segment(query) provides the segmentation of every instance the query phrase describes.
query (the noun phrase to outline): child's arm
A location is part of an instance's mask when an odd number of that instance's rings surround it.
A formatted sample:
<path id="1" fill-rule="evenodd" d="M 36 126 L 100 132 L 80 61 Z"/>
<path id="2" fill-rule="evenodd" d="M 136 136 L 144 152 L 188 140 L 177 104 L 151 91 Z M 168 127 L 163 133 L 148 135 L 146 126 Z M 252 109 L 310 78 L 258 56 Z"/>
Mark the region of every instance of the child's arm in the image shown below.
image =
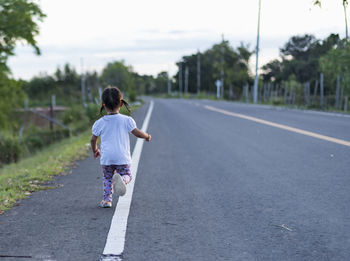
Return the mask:
<path id="1" fill-rule="evenodd" d="M 97 142 L 98 137 L 94 135 L 91 136 L 90 144 L 91 142 L 91 146 L 94 156 L 95 159 L 100 156 L 100 150 L 98 149 Z"/>
<path id="2" fill-rule="evenodd" d="M 143 138 L 147 141 L 150 141 L 151 139 L 151 135 L 147 133 L 143 132 L 145 131 L 139 130 L 138 128 L 134 128 L 136 129 L 132 130 L 132 134 L 139 138 Z"/>

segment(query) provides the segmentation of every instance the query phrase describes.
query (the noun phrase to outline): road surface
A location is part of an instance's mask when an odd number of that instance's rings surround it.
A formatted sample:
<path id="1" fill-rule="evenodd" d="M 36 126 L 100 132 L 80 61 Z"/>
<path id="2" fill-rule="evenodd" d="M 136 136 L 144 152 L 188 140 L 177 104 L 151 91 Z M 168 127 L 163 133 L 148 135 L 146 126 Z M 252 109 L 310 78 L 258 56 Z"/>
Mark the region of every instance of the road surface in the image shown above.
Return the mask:
<path id="1" fill-rule="evenodd" d="M 334 114 L 281 109 L 235 103 L 201 100 L 155 99 L 148 130 L 152 135 L 152 142 L 144 144 L 139 164 L 127 226 L 124 251 L 119 260 L 306 260 L 347 260 L 350 255 L 350 146 L 346 145 L 350 140 L 350 117 Z M 64 185 L 60 188 L 36 193 L 0 217 L 0 256 L 31 256 L 20 260 L 100 260 L 116 205 L 111 209 L 99 209 L 97 205 L 102 195 L 100 165 L 90 157 L 80 162 L 71 175 L 60 176 L 53 182 Z M 133 115 L 140 128 L 149 105 L 149 101 Z M 295 129 L 320 135 L 325 138 L 318 138 L 296 132 Z M 16 260 L 15 257 L 2 257 L 0 260 Z M 333 142 L 332 138 L 339 140 L 345 144 Z M 277 127 L 265 123 L 278 123 Z M 289 129 L 279 128 L 286 125 Z M 132 139 L 132 148 L 136 142 Z"/>

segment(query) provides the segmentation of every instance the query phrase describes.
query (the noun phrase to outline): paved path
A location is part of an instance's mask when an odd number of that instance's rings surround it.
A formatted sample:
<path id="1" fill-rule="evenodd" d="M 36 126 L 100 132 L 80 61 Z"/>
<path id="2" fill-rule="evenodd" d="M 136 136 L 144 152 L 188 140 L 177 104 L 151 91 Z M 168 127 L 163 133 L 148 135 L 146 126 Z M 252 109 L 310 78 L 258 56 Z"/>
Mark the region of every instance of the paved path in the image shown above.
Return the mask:
<path id="1" fill-rule="evenodd" d="M 128 223 L 123 260 L 330 260 L 347 260 L 350 255 L 350 193 L 350 147 L 209 110 L 204 106 L 211 106 L 225 111 L 237 113 L 344 140 L 350 141 L 350 118 L 313 113 L 233 103 L 209 101 L 156 99 L 148 131 L 152 134 L 152 142 L 143 147 Z M 55 182 L 63 184 L 62 188 L 36 193 L 0 218 L 0 254 L 30 255 L 39 260 L 98 260 L 102 253 L 114 209 L 100 209 L 96 207 L 101 197 L 101 181 L 98 163 L 90 158 L 81 162 L 71 175 L 58 177 Z M 137 122 L 140 127 L 148 104 L 134 114 Z M 44 204 L 45 200 L 52 204 Z"/>

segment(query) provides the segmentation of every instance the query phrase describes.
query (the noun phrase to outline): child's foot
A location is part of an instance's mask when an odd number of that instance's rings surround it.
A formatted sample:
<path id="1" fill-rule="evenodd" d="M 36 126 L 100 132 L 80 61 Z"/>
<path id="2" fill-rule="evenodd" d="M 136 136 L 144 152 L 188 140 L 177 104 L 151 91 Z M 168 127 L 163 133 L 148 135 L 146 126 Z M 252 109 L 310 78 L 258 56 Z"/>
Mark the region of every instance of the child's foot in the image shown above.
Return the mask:
<path id="1" fill-rule="evenodd" d="M 102 208 L 111 208 L 112 206 L 112 202 L 108 201 L 102 200 L 99 206 Z"/>
<path id="2" fill-rule="evenodd" d="M 122 177 L 117 173 L 113 176 L 115 189 L 119 196 L 124 196 L 126 192 L 126 185 Z"/>

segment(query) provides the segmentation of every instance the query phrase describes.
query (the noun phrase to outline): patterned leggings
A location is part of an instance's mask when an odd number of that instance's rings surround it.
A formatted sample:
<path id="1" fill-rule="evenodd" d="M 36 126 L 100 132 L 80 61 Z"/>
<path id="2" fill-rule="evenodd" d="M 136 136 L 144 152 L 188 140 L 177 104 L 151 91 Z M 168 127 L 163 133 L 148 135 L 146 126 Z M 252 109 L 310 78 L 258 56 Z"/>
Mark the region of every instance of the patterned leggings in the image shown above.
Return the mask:
<path id="1" fill-rule="evenodd" d="M 113 187 L 113 177 L 116 172 L 121 175 L 125 183 L 128 184 L 131 180 L 132 178 L 130 169 L 130 165 L 126 164 L 124 165 L 102 165 L 103 175 L 103 180 L 104 196 L 104 200 L 110 202 L 112 201 Z"/>

